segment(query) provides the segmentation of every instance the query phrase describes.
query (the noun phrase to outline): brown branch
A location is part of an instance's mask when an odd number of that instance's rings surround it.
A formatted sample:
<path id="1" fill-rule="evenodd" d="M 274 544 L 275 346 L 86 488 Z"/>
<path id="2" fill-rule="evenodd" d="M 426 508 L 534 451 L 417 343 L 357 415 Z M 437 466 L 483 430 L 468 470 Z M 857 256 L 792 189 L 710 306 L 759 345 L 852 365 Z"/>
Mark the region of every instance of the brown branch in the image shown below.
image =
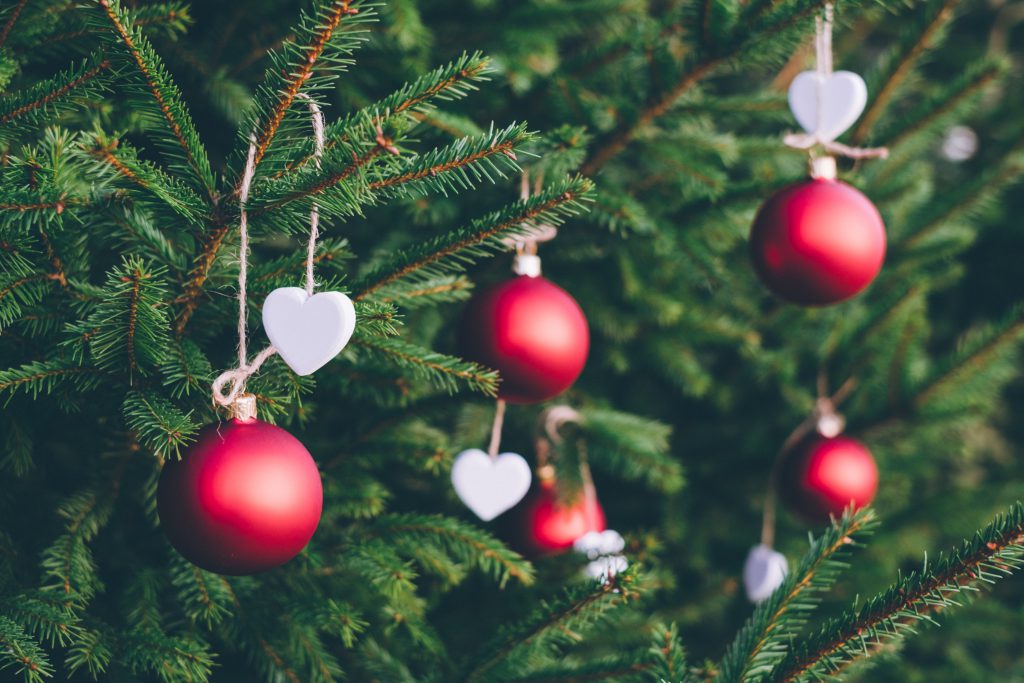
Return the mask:
<path id="1" fill-rule="evenodd" d="M 221 247 L 231 228 L 217 216 L 215 220 L 215 229 L 207 237 L 202 251 L 196 261 L 183 290 L 183 296 L 181 300 L 183 306 L 179 314 L 175 325 L 176 333 L 181 336 L 198 306 L 203 287 L 207 279 Z"/>
<path id="2" fill-rule="evenodd" d="M 916 122 L 910 127 L 901 132 L 883 145 L 890 148 L 895 147 L 917 131 L 928 126 L 933 121 L 944 115 L 960 104 L 964 100 L 972 96 L 979 91 L 984 89 L 1000 75 L 1000 70 L 996 68 L 990 68 L 971 82 L 969 86 L 952 98 L 946 101 L 942 105 L 929 110 L 927 115 Z"/>
<path id="3" fill-rule="evenodd" d="M 54 269 L 53 277 L 60 283 L 63 288 L 68 286 L 67 280 L 63 262 L 53 246 L 51 241 L 46 233 L 40 229 L 40 237 L 45 247 L 50 262 Z"/>
<path id="4" fill-rule="evenodd" d="M 518 646 L 530 642 L 533 638 L 560 621 L 580 612 L 590 605 L 607 596 L 622 591 L 624 595 L 626 591 L 620 576 L 610 576 L 608 580 L 602 584 L 600 588 L 574 604 L 565 611 L 551 614 L 534 628 L 529 636 L 517 641 L 509 641 L 493 655 L 485 661 L 474 668 L 466 677 L 467 683 L 479 680 L 482 674 L 493 667 Z"/>
<path id="5" fill-rule="evenodd" d="M 377 190 L 398 185 L 447 172 L 463 166 L 471 164 L 499 153 L 508 155 L 513 153 L 514 143 L 506 142 L 463 158 L 447 162 L 413 172 L 409 172 L 402 175 L 373 182 L 368 186 L 372 190 Z"/>
<path id="6" fill-rule="evenodd" d="M 260 134 L 257 138 L 253 166 L 258 166 L 278 129 L 286 112 L 299 92 L 302 86 L 311 75 L 315 64 L 322 54 L 341 20 L 345 16 L 355 14 L 359 11 L 350 8 L 351 0 L 335 0 L 333 9 L 327 16 L 314 42 L 308 47 L 305 58 L 297 73 L 293 74 Z"/>
<path id="7" fill-rule="evenodd" d="M 456 280 L 452 282 L 430 287 L 426 287 L 421 289 L 408 291 L 403 293 L 400 299 L 410 299 L 449 292 L 459 291 L 468 288 L 469 284 L 463 280 Z M 380 301 L 392 303 L 396 301 L 396 297 L 382 297 Z"/>
<path id="8" fill-rule="evenodd" d="M 868 136 L 872 127 L 884 112 L 899 86 L 908 76 L 919 57 L 930 47 L 929 43 L 941 27 L 951 19 L 957 0 L 946 0 L 946 2 L 922 33 L 909 51 L 905 55 L 885 84 L 872 101 L 853 134 L 852 139 L 855 145 L 862 144 Z"/>
<path id="9" fill-rule="evenodd" d="M 391 355 L 406 361 L 446 374 L 480 383 L 482 385 L 492 379 L 484 373 L 477 373 L 454 369 L 432 361 L 427 361 L 420 357 L 405 353 L 398 350 L 374 344 L 367 340 L 353 339 L 351 343 L 365 348 L 369 348 L 385 354 Z"/>
<path id="10" fill-rule="evenodd" d="M 533 207 L 512 218 L 495 225 L 488 230 L 448 245 L 442 250 L 429 254 L 398 269 L 365 288 L 353 298 L 357 301 L 361 300 L 383 287 L 427 265 L 475 244 L 479 244 L 499 233 L 512 227 L 523 223 L 555 207 L 573 200 L 575 196 L 572 192 L 568 191 L 560 195 Z"/>
<path id="11" fill-rule="evenodd" d="M 79 202 L 71 202 L 63 199 L 53 202 L 27 203 L 26 204 L 12 203 L 0 203 L 0 210 L 15 211 L 23 212 L 53 209 L 58 214 L 62 213 L 68 203 L 81 203 Z"/>
<path id="12" fill-rule="evenodd" d="M 955 590 L 974 583 L 978 579 L 981 566 L 1009 547 L 1024 545 L 1024 523 L 1009 528 L 997 539 L 980 546 L 976 554 L 948 567 L 946 571 L 924 580 L 912 591 L 901 590 L 899 603 L 885 606 L 884 612 L 868 614 L 853 620 L 824 644 L 815 648 L 813 652 L 801 653 L 801 657 L 782 670 L 772 672 L 771 679 L 785 683 L 794 682 L 821 660 L 831 658 L 852 640 L 859 639 L 867 646 L 867 642 L 863 640 L 863 633 L 888 621 L 895 627 L 918 622 L 920 614 L 941 611 L 945 606 L 936 601 L 929 601 L 929 597 L 937 593 L 941 595 L 944 590 Z M 915 614 L 898 615 L 913 608 Z"/>
<path id="13" fill-rule="evenodd" d="M 180 124 L 175 117 L 147 65 L 131 34 L 118 17 L 111 6 L 109 0 L 97 0 L 135 62 L 173 135 L 182 149 L 190 166 L 198 178 L 202 179 L 204 174 L 200 170 L 198 162 L 194 156 L 184 135 Z M 206 187 L 208 194 L 213 197 L 213 188 Z"/>
<path id="14" fill-rule="evenodd" d="M 1024 320 L 1019 320 L 983 345 L 962 362 L 958 363 L 938 377 L 929 382 L 927 386 L 914 397 L 914 407 L 919 408 L 928 402 L 928 401 L 955 372 L 965 366 L 968 362 L 972 364 L 983 364 L 1008 340 L 1020 334 L 1024 327 Z"/>
<path id="15" fill-rule="evenodd" d="M 0 48 L 4 45 L 12 29 L 19 17 L 21 12 L 27 3 L 27 0 L 20 0 L 13 10 L 10 17 L 0 32 Z"/>
<path id="16" fill-rule="evenodd" d="M 137 363 L 135 357 L 135 346 L 136 326 L 138 314 L 139 297 L 141 286 L 142 273 L 137 267 L 131 275 L 132 288 L 130 296 L 129 313 L 127 337 L 126 341 L 127 345 L 129 368 L 130 374 L 134 372 L 137 368 Z"/>
<path id="17" fill-rule="evenodd" d="M 698 65 L 690 71 L 673 87 L 646 107 L 634 120 L 619 126 L 602 146 L 598 147 L 586 160 L 580 170 L 582 175 L 593 175 L 615 156 L 625 149 L 639 131 L 664 114 L 675 101 L 695 85 L 719 64 L 719 60 L 713 59 Z"/>
<path id="18" fill-rule="evenodd" d="M 95 370 L 89 368 L 75 367 L 70 368 L 60 368 L 38 372 L 34 374 L 13 379 L 4 382 L 0 382 L 0 391 L 12 389 L 27 383 L 36 382 L 51 377 L 64 375 L 81 374 L 89 372 L 95 372 Z"/>
<path id="19" fill-rule="evenodd" d="M 103 60 L 97 66 L 90 69 L 68 83 L 37 100 L 28 103 L 0 117 L 0 123 L 7 123 L 30 111 L 40 108 L 78 87 L 83 83 L 93 79 L 109 67 L 109 61 Z"/>

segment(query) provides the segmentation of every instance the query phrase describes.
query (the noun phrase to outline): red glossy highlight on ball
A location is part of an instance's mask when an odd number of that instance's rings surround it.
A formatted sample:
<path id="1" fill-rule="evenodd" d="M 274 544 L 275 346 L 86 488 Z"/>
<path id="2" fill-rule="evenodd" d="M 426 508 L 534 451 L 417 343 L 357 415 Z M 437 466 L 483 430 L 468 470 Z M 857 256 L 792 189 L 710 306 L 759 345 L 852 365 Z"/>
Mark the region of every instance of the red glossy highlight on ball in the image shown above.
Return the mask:
<path id="1" fill-rule="evenodd" d="M 458 331 L 459 350 L 463 357 L 499 371 L 501 378 L 499 397 L 513 403 L 535 403 L 549 399 L 563 392 L 573 384 L 584 368 L 589 350 L 589 330 L 582 309 L 566 291 L 544 278 L 523 275 L 481 291 L 471 300 L 462 317 Z"/>
<path id="2" fill-rule="evenodd" d="M 822 178 L 808 180 L 783 189 L 768 199 L 758 212 L 751 233 L 751 254 L 756 271 L 767 287 L 779 296 L 793 303 L 814 306 L 834 304 L 850 298 L 865 289 L 878 274 L 884 261 L 886 249 L 885 227 L 879 212 L 867 197 L 854 188 L 840 181 Z"/>
<path id="3" fill-rule="evenodd" d="M 871 503 L 877 490 L 879 476 L 876 463 L 869 450 L 856 440 L 845 437 L 826 438 L 818 436 L 812 439 L 793 453 L 783 469 L 780 484 L 781 494 L 788 507 L 806 520 L 815 523 L 826 522 L 830 516 L 839 516 L 851 503 L 858 509 Z"/>
<path id="4" fill-rule="evenodd" d="M 254 419 L 245 422 L 236 420 L 206 426 L 180 461 L 168 461 L 162 470 L 158 486 L 157 499 L 161 526 L 171 543 L 185 558 L 202 568 L 222 574 L 243 575 L 272 569 L 290 560 L 304 548 L 317 528 L 322 510 L 323 498 L 321 478 L 315 462 L 302 444 L 284 429 Z"/>
<path id="5" fill-rule="evenodd" d="M 533 555 L 545 555 L 564 551 L 570 548 L 577 539 L 592 531 L 604 531 L 606 527 L 605 515 L 594 493 L 585 491 L 574 503 L 566 506 L 559 503 L 554 480 L 541 480 L 535 492 L 527 500 L 522 509 L 523 529 L 524 537 L 521 542 L 527 553 Z"/>

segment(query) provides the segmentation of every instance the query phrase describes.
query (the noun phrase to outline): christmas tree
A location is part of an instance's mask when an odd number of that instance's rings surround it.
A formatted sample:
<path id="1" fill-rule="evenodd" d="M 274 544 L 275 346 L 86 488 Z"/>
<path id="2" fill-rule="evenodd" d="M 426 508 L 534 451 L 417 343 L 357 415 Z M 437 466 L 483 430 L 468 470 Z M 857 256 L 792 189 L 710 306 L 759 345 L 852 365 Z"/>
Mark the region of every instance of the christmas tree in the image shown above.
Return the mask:
<path id="1" fill-rule="evenodd" d="M 1004 25 L 983 5 L 949 0 L 836 4 L 835 64 L 866 76 L 867 106 L 841 143 L 889 150 L 887 159 L 839 160 L 839 175 L 879 207 L 889 242 L 884 267 L 865 292 L 834 306 L 806 309 L 771 295 L 750 264 L 748 237 L 758 206 L 780 188 L 806 179 L 808 152 L 782 144 L 793 124 L 785 88 L 817 60 L 812 42 L 827 5 L 816 1 L 434 0 L 215 3 L 7 0 L 0 7 L 0 472 L 0 668 L 10 680 L 315 681 L 958 681 L 1010 680 L 1022 670 L 1019 579 L 964 610 L 948 610 L 1020 565 L 1024 532 L 1014 408 L 1020 403 L 1016 355 L 1024 330 L 1017 302 L 1012 188 L 1022 171 L 1019 100 Z M 545 275 L 578 299 L 591 328 L 587 367 L 572 388 L 547 403 L 506 407 L 500 449 L 524 455 L 555 488 L 555 506 L 595 505 L 626 541 L 620 550 L 525 557 L 523 504 L 487 523 L 471 515 L 451 487 L 455 454 L 488 445 L 505 376 L 464 354 L 455 330 L 468 298 L 511 277 L 509 250 L 549 226 L 559 235 L 539 246 Z M 259 418 L 287 429 L 310 451 L 322 477 L 323 507 L 314 537 L 298 556 L 277 569 L 245 576 L 214 574 L 186 560 L 162 532 L 177 501 L 156 503 L 162 469 L 187 460 L 204 426 L 229 419 L 210 384 L 235 367 L 220 389 L 254 394 Z M 779 455 L 837 409 L 878 463 L 877 504 L 809 525 L 787 512 L 772 521 Z M 312 216 L 320 223 L 308 291 L 345 292 L 355 305 L 356 329 L 343 351 L 314 374 L 299 375 L 268 348 L 259 310 L 271 291 L 303 286 Z M 740 585 L 745 557 L 760 538 L 788 556 L 790 569 L 775 591 L 753 606 Z M 239 359 L 238 291 L 243 283 L 243 353 Z"/>

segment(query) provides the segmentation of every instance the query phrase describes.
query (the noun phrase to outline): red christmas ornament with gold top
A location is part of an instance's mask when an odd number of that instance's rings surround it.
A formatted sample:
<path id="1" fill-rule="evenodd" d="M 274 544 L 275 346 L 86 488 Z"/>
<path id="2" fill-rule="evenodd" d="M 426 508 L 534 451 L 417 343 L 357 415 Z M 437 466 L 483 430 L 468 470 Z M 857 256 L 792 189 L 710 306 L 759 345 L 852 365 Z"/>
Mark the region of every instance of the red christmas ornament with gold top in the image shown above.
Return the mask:
<path id="1" fill-rule="evenodd" d="M 537 403 L 557 396 L 573 384 L 584 368 L 589 350 L 589 332 L 586 319 L 578 303 L 566 291 L 540 275 L 540 259 L 535 255 L 516 256 L 514 270 L 518 276 L 481 291 L 468 304 L 458 327 L 458 347 L 463 357 L 499 371 L 501 378 L 498 397 L 513 403 Z"/>
<path id="2" fill-rule="evenodd" d="M 767 200 L 756 216 L 750 238 L 750 249 L 755 270 L 764 284 L 777 295 L 790 302 L 807 306 L 823 306 L 844 301 L 864 290 L 874 279 L 882 267 L 886 251 L 885 227 L 879 212 L 867 197 L 851 186 L 835 178 L 835 160 L 831 157 L 823 157 L 815 160 L 810 179 L 784 188 Z"/>
<path id="3" fill-rule="evenodd" d="M 173 546 L 189 561 L 206 570 L 229 575 L 246 575 L 268 570 L 283 564 L 297 555 L 311 539 L 319 523 L 323 502 L 322 482 L 316 464 L 304 446 L 286 430 L 257 419 L 254 396 L 244 395 L 235 400 L 232 419 L 227 422 L 207 425 L 180 461 L 166 461 L 159 479 L 157 499 L 161 527 Z"/>

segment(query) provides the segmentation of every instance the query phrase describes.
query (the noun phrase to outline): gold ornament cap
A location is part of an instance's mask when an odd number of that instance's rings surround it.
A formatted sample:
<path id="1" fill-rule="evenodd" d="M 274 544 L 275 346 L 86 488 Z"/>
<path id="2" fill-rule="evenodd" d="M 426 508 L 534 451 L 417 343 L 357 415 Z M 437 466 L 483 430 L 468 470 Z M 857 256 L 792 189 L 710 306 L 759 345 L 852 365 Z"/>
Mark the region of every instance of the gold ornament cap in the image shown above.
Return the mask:
<path id="1" fill-rule="evenodd" d="M 255 420 L 257 416 L 257 403 L 255 395 L 247 393 L 238 396 L 233 402 L 230 409 L 232 418 L 240 422 L 250 422 Z"/>

